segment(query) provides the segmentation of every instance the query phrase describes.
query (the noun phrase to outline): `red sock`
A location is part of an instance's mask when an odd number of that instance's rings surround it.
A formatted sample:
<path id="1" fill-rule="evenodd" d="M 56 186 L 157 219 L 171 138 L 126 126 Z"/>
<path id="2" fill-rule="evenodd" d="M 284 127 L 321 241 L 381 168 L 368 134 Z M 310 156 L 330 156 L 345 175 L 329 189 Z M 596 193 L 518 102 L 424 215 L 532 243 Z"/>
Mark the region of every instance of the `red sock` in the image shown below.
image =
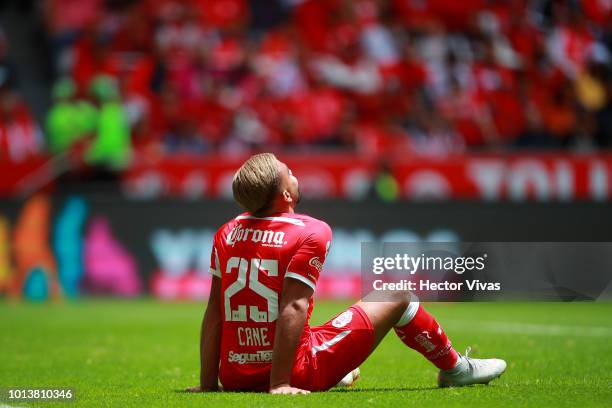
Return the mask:
<path id="1" fill-rule="evenodd" d="M 399 337 L 406 345 L 422 354 L 436 366 L 441 369 L 446 370 L 453 368 L 457 363 L 459 356 L 457 352 L 453 349 L 451 343 L 442 329 L 435 319 L 419 304 L 418 311 L 406 326 L 395 327 L 395 331 Z"/>

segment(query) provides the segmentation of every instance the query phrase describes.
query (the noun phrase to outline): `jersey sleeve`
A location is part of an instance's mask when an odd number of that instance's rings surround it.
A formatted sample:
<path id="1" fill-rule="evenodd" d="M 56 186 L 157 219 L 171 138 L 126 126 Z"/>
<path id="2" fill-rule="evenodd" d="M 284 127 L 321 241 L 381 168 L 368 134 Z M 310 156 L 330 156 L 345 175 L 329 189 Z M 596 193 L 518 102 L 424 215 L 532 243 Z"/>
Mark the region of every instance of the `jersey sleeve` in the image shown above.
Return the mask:
<path id="1" fill-rule="evenodd" d="M 210 273 L 214 276 L 221 278 L 221 269 L 218 252 L 218 241 L 217 237 L 219 236 L 218 232 L 214 235 L 213 242 L 211 252 L 210 269 Z"/>
<path id="2" fill-rule="evenodd" d="M 308 232 L 302 243 L 290 261 L 285 274 L 285 278 L 291 278 L 299 280 L 309 286 L 314 290 L 331 244 L 332 236 L 331 228 L 325 223 L 321 222 L 314 230 Z"/>

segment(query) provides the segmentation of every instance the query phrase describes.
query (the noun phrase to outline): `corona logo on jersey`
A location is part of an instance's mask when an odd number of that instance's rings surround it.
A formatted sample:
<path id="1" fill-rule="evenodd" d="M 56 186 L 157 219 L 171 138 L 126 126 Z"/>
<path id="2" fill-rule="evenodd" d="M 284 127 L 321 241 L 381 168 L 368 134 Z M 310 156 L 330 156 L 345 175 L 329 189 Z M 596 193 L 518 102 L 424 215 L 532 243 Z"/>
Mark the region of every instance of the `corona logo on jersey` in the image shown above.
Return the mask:
<path id="1" fill-rule="evenodd" d="M 264 230 L 248 228 L 243 228 L 239 222 L 229 233 L 226 239 L 227 244 L 233 247 L 236 242 L 246 242 L 249 238 L 252 243 L 259 243 L 263 246 L 280 247 L 287 243 L 284 241 L 285 235 L 284 231 Z"/>
<path id="2" fill-rule="evenodd" d="M 309 260 L 309 265 L 313 267 L 319 271 L 320 273 L 323 267 L 323 263 L 319 260 L 319 257 L 314 257 Z"/>

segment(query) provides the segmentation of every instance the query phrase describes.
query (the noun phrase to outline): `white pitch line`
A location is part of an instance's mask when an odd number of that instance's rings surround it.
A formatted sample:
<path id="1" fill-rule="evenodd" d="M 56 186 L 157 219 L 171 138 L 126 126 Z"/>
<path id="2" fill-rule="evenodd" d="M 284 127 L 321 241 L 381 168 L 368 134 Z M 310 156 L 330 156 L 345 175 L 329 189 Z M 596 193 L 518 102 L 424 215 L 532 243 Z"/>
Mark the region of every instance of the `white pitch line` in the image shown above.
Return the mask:
<path id="1" fill-rule="evenodd" d="M 448 326 L 455 327 L 461 325 L 462 328 L 468 327 L 474 331 L 481 331 L 501 333 L 541 335 L 564 336 L 572 335 L 579 336 L 601 337 L 612 336 L 612 327 L 594 326 L 558 325 L 494 321 L 486 321 L 477 323 L 465 321 L 460 323 L 456 321 L 452 321 Z"/>

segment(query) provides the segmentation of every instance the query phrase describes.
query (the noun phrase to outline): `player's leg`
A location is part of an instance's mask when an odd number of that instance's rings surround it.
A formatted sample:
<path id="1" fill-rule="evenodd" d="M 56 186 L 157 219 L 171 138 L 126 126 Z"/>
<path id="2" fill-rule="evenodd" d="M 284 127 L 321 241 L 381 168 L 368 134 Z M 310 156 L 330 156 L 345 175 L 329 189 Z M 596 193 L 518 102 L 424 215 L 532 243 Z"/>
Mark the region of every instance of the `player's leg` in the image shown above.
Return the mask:
<path id="1" fill-rule="evenodd" d="M 406 292 L 397 292 L 389 295 L 385 302 L 375 301 L 367 301 L 368 297 L 356 304 L 368 317 L 374 329 L 375 337 L 373 350 L 392 328 L 403 343 L 420 353 L 431 362 L 440 369 L 439 380 L 439 386 L 455 386 L 482 383 L 487 383 L 491 380 L 500 376 L 506 368 L 506 364 L 503 360 L 493 359 L 473 359 L 466 356 L 462 356 L 454 350 L 450 341 L 441 327 L 432 315 L 427 312 L 415 297 Z"/>
<path id="2" fill-rule="evenodd" d="M 292 385 L 309 390 L 319 391 L 326 390 L 337 385 L 351 385 L 359 376 L 358 368 L 363 363 L 373 350 L 375 341 L 374 329 L 366 313 L 354 304 L 344 311 L 335 316 L 324 324 L 310 328 L 309 342 L 303 345 L 303 349 L 298 351 L 298 356 L 292 379 Z"/>
<path id="3" fill-rule="evenodd" d="M 405 312 L 409 302 L 405 302 L 405 297 L 398 299 L 398 301 L 369 303 L 359 302 L 354 305 L 359 307 L 365 312 L 370 322 L 376 322 L 376 324 L 372 324 L 373 328 L 373 344 L 368 355 L 374 350 L 389 331 L 398 321 Z M 359 366 L 344 376 L 337 386 L 342 387 L 352 386 L 360 377 L 360 369 Z"/>
<path id="4" fill-rule="evenodd" d="M 459 354 L 453 349 L 450 341 L 436 320 L 420 304 L 418 300 L 408 292 L 396 292 L 388 295 L 386 301 L 368 301 L 368 297 L 356 304 L 364 311 L 369 318 L 374 328 L 376 341 L 375 348 L 391 329 L 394 329 L 399 338 L 407 345 L 420 353 L 440 369 L 445 370 L 453 369 L 459 360 Z"/>
<path id="5" fill-rule="evenodd" d="M 410 293 L 402 292 L 396 292 L 388 296 L 385 301 L 367 301 L 368 297 L 331 319 L 325 324 L 311 328 L 312 336 L 312 355 L 317 361 L 315 373 L 307 376 L 313 379 L 314 384 L 309 384 L 310 389 L 326 389 L 337 384 L 352 384 L 359 375 L 356 370 L 374 350 L 389 331 L 398 325 L 402 326 L 413 321 L 420 305 L 416 300 L 411 302 Z M 455 358 L 446 366 L 451 367 L 457 362 L 456 353 Z"/>
<path id="6" fill-rule="evenodd" d="M 309 373 L 307 377 L 317 382 L 308 389 L 322 390 L 334 386 L 348 374 L 360 366 L 390 330 L 394 330 L 403 343 L 420 353 L 440 369 L 439 386 L 455 386 L 482 383 L 486 383 L 502 374 L 506 367 L 505 361 L 495 359 L 474 359 L 461 355 L 454 350 L 448 338 L 436 320 L 408 292 L 398 292 L 389 295 L 385 302 L 363 299 L 325 324 L 311 328 L 313 342 L 310 353 L 317 362 L 315 372 Z"/>

